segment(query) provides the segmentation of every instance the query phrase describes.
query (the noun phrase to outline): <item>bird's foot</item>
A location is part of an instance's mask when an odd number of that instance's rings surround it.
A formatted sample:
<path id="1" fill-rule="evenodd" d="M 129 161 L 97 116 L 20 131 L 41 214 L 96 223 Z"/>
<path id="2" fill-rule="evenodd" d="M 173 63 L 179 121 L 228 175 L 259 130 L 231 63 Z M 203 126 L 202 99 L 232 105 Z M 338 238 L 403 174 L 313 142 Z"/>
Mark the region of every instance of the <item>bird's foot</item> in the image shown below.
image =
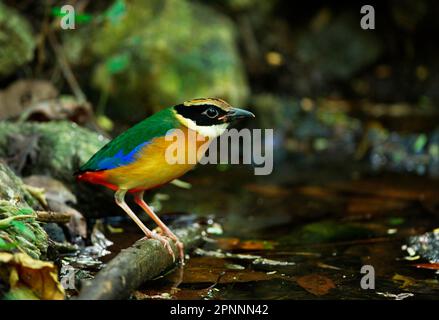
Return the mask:
<path id="1" fill-rule="evenodd" d="M 152 234 L 152 238 L 157 240 L 161 242 L 164 247 L 168 252 L 171 256 L 174 263 L 175 261 L 175 255 L 173 250 L 169 243 L 168 239 L 166 239 L 166 237 L 159 235 L 153 232 Z"/>
<path id="2" fill-rule="evenodd" d="M 184 249 L 184 244 L 178 239 L 176 235 L 169 231 L 169 232 L 164 234 L 167 236 L 174 241 L 175 241 L 177 247 L 179 251 L 179 256 L 181 265 L 184 265 L 185 258 Z"/>
<path id="3" fill-rule="evenodd" d="M 173 258 L 174 263 L 175 261 L 175 255 L 169 243 L 169 239 L 175 241 L 175 243 L 179 251 L 179 257 L 182 267 L 185 263 L 184 244 L 172 233 L 166 233 L 162 236 L 163 232 L 157 233 L 155 228 L 150 237 L 144 237 L 146 238 L 150 238 L 158 240 L 162 243 L 165 248 Z"/>

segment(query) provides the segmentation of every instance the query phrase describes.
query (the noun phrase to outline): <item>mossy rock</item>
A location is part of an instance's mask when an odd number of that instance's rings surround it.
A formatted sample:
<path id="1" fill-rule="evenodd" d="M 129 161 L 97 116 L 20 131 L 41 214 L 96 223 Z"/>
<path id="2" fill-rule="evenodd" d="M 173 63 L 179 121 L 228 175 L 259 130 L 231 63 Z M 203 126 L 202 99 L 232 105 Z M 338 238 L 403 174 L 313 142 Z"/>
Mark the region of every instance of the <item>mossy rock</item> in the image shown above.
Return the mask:
<path id="1" fill-rule="evenodd" d="M 48 175 L 61 181 L 75 194 L 77 201 L 75 208 L 88 217 L 98 217 L 121 214 L 120 208 L 114 204 L 112 191 L 101 186 L 76 181 L 73 173 L 104 145 L 109 141 L 105 136 L 81 127 L 73 123 L 65 121 L 41 123 L 34 122 L 16 123 L 4 121 L 0 121 L 0 158 L 10 159 L 23 151 L 23 147 L 17 144 L 19 140 L 22 145 L 28 141 L 32 142 L 32 146 L 24 145 L 29 158 L 20 172 L 21 176 L 40 175 Z M 8 165 L 15 165 L 19 160 L 14 159 Z M 24 154 L 19 157 L 27 156 Z"/>
<path id="2" fill-rule="evenodd" d="M 35 144 L 35 150 L 31 165 L 26 169 L 28 174 L 47 174 L 66 182 L 73 182 L 73 172 L 78 169 L 80 165 L 84 163 L 109 140 L 105 137 L 68 121 L 40 123 L 27 122 L 19 124 L 5 121 L 0 123 L 0 157 L 10 157 L 10 151 L 15 138 L 19 136 L 24 137 L 24 139 L 33 137 L 37 140 Z M 27 152 L 32 153 L 32 149 Z"/>
<path id="3" fill-rule="evenodd" d="M 242 105 L 248 96 L 248 87 L 243 67 L 235 43 L 235 32 L 233 23 L 224 16 L 201 4 L 182 0 L 164 0 L 133 1 L 127 2 L 118 0 L 104 13 L 102 26 L 88 32 L 84 29 L 82 33 L 66 34 L 64 41 L 67 46 L 71 45 L 78 56 L 94 56 L 96 62 L 93 73 L 93 83 L 95 87 L 109 95 L 109 104 L 115 106 L 113 115 L 133 120 L 164 107 L 197 97 L 221 97 L 236 105 Z M 88 44 L 84 45 L 84 50 L 90 50 L 86 54 L 77 48 L 79 42 L 75 38 L 82 37 Z M 79 63 L 78 59 L 71 55 L 72 63 Z"/>
<path id="4" fill-rule="evenodd" d="M 30 25 L 17 11 L 7 6 L 0 2 L 0 76 L 7 76 L 14 72 L 19 67 L 33 59 L 34 54 L 35 42 Z"/>

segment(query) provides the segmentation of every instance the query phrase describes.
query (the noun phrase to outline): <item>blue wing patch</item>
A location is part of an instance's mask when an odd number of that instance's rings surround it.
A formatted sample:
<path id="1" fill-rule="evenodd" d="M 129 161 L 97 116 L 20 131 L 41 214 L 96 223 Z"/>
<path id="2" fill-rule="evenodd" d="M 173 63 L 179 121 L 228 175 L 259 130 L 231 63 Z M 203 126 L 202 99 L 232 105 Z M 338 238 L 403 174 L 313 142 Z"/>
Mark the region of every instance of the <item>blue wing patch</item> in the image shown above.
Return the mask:
<path id="1" fill-rule="evenodd" d="M 105 158 L 100 161 L 99 160 L 98 166 L 99 170 L 103 170 L 112 169 L 125 165 L 127 165 L 131 163 L 136 159 L 135 156 L 144 146 L 150 143 L 151 142 L 144 142 L 136 147 L 127 154 L 124 154 L 123 150 L 121 150 L 116 154 L 113 156 Z"/>

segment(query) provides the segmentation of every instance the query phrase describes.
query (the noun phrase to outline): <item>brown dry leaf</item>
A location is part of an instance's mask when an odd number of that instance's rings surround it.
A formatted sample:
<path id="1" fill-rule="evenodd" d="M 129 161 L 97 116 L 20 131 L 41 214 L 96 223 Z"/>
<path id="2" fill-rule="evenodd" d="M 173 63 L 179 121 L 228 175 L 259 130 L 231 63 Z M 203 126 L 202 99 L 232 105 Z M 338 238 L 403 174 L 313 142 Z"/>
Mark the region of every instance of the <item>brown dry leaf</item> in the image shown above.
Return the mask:
<path id="1" fill-rule="evenodd" d="M 277 274 L 268 274 L 265 272 L 256 271 L 247 269 L 245 270 L 234 270 L 227 268 L 226 260 L 217 258 L 205 257 L 194 257 L 189 260 L 189 262 L 184 271 L 182 283 L 227 283 L 242 282 L 263 281 L 277 279 L 292 280 L 291 278 Z M 169 280 L 173 281 L 171 276 Z"/>
<path id="2" fill-rule="evenodd" d="M 276 185 L 267 185 L 251 184 L 247 184 L 245 187 L 247 190 L 267 197 L 283 197 L 287 196 L 291 193 L 290 192 L 284 188 Z"/>
<path id="3" fill-rule="evenodd" d="M 217 246 L 223 250 L 269 250 L 273 249 L 277 242 L 272 241 L 260 240 L 250 240 L 242 241 L 238 238 L 218 238 L 217 241 Z"/>
<path id="4" fill-rule="evenodd" d="M 230 250 L 235 249 L 238 244 L 239 244 L 240 240 L 239 238 L 218 238 L 216 243 L 218 247 L 224 250 Z"/>
<path id="5" fill-rule="evenodd" d="M 294 189 L 294 191 L 299 193 L 303 195 L 318 198 L 329 199 L 333 198 L 337 196 L 335 192 L 331 190 L 326 187 L 316 186 L 302 186 L 304 187 L 299 187 Z"/>
<path id="6" fill-rule="evenodd" d="M 258 240 L 250 240 L 246 241 L 242 241 L 239 246 L 239 249 L 248 250 L 268 250 L 273 249 L 276 243 L 274 241 Z"/>
<path id="7" fill-rule="evenodd" d="M 332 183 L 327 187 L 343 193 L 369 195 L 391 199 L 397 199 L 409 201 L 422 201 L 425 199 L 437 199 L 439 196 L 439 189 L 437 185 L 424 183 L 409 183 L 402 181 L 398 181 L 398 183 L 385 181 L 378 179 L 370 179 L 364 180 Z"/>
<path id="8" fill-rule="evenodd" d="M 298 284 L 307 291 L 317 296 L 325 295 L 332 289 L 336 287 L 333 281 L 328 277 L 317 274 L 312 274 L 304 276 L 298 278 L 297 281 Z"/>
<path id="9" fill-rule="evenodd" d="M 34 259 L 23 253 L 17 253 L 13 254 L 5 252 L 0 252 L 0 264 L 7 264 L 9 271 L 8 279 L 11 289 L 13 289 L 24 285 L 30 288 L 40 299 L 49 300 L 64 300 L 64 290 L 61 284 L 59 283 L 56 268 L 53 263 Z"/>
<path id="10" fill-rule="evenodd" d="M 426 263 L 422 264 L 415 264 L 414 266 L 417 268 L 428 269 L 435 270 L 439 270 L 439 263 Z"/>
<path id="11" fill-rule="evenodd" d="M 379 197 L 354 197 L 349 199 L 346 210 L 349 215 L 373 215 L 382 214 L 391 211 L 399 211 L 406 208 L 411 204 L 407 201 L 396 199 L 391 199 Z"/>

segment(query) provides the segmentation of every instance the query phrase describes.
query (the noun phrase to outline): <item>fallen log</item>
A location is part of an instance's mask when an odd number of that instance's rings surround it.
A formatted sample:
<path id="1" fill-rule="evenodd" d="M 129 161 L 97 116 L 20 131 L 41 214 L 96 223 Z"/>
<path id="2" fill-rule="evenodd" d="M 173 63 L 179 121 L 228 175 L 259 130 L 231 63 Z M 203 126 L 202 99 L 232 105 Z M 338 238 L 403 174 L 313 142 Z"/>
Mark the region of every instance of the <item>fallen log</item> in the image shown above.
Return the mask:
<path id="1" fill-rule="evenodd" d="M 94 279 L 83 283 L 80 293 L 76 299 L 81 300 L 99 300 L 122 299 L 128 298 L 133 291 L 146 281 L 157 277 L 165 271 L 170 269 L 178 260 L 178 249 L 172 241 L 171 246 L 174 252 L 176 259 L 173 263 L 172 258 L 167 251 L 159 241 L 151 239 L 141 239 L 130 247 L 123 250 L 100 271 L 99 271 Z M 175 230 L 175 233 L 185 245 L 185 253 L 198 246 L 202 243 L 203 226 L 195 224 L 189 227 Z"/>

